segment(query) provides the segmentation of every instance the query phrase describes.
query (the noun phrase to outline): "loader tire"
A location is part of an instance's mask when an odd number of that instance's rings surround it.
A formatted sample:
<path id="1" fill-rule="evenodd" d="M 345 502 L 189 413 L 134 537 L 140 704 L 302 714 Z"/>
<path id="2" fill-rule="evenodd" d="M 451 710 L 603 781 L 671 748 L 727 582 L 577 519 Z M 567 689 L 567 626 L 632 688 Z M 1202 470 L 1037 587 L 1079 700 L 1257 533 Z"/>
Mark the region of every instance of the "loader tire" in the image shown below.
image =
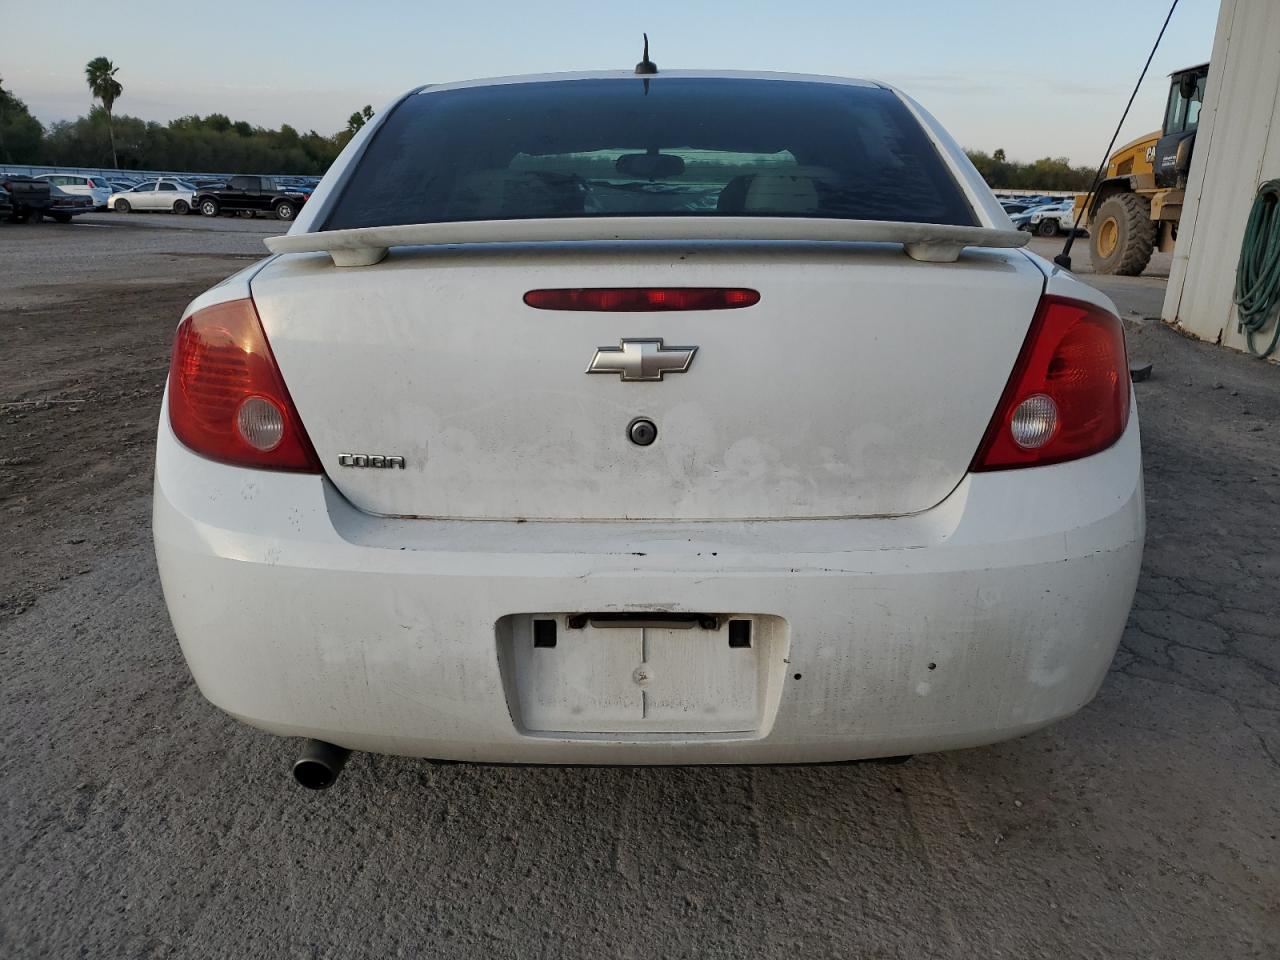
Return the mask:
<path id="1" fill-rule="evenodd" d="M 1128 276 L 1139 276 L 1149 263 L 1154 250 L 1156 235 L 1156 224 L 1150 219 L 1150 200 L 1132 193 L 1118 193 L 1107 198 L 1098 208 L 1089 225 L 1093 269 L 1095 273 Z"/>

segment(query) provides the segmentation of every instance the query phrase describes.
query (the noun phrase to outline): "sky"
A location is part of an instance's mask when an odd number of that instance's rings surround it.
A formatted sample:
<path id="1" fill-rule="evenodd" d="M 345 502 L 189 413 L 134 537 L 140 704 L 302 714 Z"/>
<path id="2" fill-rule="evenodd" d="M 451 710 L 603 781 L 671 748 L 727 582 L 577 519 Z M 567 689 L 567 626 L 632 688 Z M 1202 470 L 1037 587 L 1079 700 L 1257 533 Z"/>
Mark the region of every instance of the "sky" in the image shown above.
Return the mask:
<path id="1" fill-rule="evenodd" d="M 650 34 L 652 59 L 662 68 L 773 70 L 870 78 L 894 83 L 921 102 L 965 147 L 990 151 L 1002 147 L 1012 160 L 1064 155 L 1076 164 L 1098 163 L 1172 0 L 839 0 L 562 2 L 558 0 L 295 2 L 221 0 L 192 7 L 167 0 L 59 1 L 55 19 L 30 0 L 0 0 L 0 19 L 12 36 L 45 35 L 42 43 L 0 44 L 0 79 L 45 124 L 82 115 L 91 104 L 82 69 L 87 61 L 102 54 L 116 63 L 124 90 L 115 111 L 156 121 L 216 112 L 270 128 L 284 123 L 329 134 L 344 127 L 348 116 L 367 102 L 377 108 L 419 84 L 514 74 L 632 67 L 640 57 L 642 30 Z M 1159 128 L 1171 70 L 1209 60 L 1219 0 L 1181 0 L 1119 142 Z"/>

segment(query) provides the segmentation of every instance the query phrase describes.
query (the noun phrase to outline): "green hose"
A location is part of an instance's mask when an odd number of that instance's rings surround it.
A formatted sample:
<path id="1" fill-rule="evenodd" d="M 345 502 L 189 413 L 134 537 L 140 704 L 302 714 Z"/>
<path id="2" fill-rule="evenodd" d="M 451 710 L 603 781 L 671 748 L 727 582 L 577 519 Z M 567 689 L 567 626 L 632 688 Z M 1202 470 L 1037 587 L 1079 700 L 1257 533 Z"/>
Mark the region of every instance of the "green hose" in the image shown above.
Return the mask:
<path id="1" fill-rule="evenodd" d="M 1260 187 L 1248 219 L 1237 271 L 1234 300 L 1238 313 L 1240 328 L 1245 332 L 1249 350 L 1256 355 L 1265 358 L 1275 351 L 1280 340 L 1280 323 L 1275 323 L 1275 329 L 1265 350 L 1258 352 L 1254 339 L 1269 322 L 1274 322 L 1280 301 L 1280 180 L 1270 180 Z"/>

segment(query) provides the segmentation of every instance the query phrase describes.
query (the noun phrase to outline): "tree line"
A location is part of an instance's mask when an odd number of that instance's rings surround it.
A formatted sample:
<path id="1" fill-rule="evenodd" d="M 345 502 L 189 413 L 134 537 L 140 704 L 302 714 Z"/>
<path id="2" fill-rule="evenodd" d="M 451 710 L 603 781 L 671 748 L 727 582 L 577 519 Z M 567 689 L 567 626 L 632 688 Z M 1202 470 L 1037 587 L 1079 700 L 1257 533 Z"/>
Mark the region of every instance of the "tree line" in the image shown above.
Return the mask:
<path id="1" fill-rule="evenodd" d="M 96 102 L 87 114 L 71 121 L 59 121 L 45 127 L 30 112 L 25 103 L 5 87 L 0 78 L 0 163 L 152 170 L 264 173 L 322 174 L 354 134 L 374 113 L 368 105 L 350 115 L 346 128 L 329 136 L 312 130 L 304 133 L 287 124 L 273 130 L 232 119 L 220 113 L 184 116 L 164 124 L 114 113 L 114 106 L 124 91 L 111 61 L 100 56 L 86 64 L 85 79 Z"/>
<path id="2" fill-rule="evenodd" d="M 997 149 L 991 154 L 975 150 L 966 150 L 968 157 L 992 189 L 1015 189 L 1073 191 L 1086 192 L 1092 184 L 1096 171 L 1086 166 L 1072 166 L 1067 158 L 1044 158 L 1028 163 L 1007 160 L 1004 149 Z"/>
<path id="3" fill-rule="evenodd" d="M 313 130 L 303 133 L 286 123 L 276 130 L 232 120 L 222 113 L 184 116 L 164 124 L 114 113 L 115 102 L 124 94 L 117 67 L 105 57 L 96 57 L 86 65 L 85 80 L 96 103 L 87 114 L 73 121 L 58 121 L 46 128 L 31 114 L 24 103 L 0 84 L 0 163 L 220 172 L 322 174 L 349 140 L 374 113 L 368 105 L 350 115 L 346 128 L 329 136 Z M 992 189 L 1087 190 L 1095 172 L 1087 167 L 1072 166 L 1066 158 L 1044 158 L 1028 163 L 1008 160 L 1002 148 L 990 153 L 968 149 L 967 154 Z"/>

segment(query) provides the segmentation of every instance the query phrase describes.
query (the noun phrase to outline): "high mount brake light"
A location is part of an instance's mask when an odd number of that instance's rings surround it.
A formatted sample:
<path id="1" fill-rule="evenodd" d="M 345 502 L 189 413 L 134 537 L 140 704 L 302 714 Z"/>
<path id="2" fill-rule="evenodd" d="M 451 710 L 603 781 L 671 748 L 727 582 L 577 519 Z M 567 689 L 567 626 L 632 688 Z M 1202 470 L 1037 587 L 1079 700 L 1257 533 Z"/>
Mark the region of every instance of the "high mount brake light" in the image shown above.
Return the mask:
<path id="1" fill-rule="evenodd" d="M 323 470 L 281 377 L 252 301 L 244 299 L 218 304 L 193 313 L 182 321 L 177 330 L 169 378 L 168 404 L 171 427 L 179 440 L 198 454 L 229 464 L 267 469 L 319 473 Z"/>
<path id="2" fill-rule="evenodd" d="M 1056 463 L 1088 456 L 1112 446 L 1125 431 L 1129 412 L 1129 385 L 1128 366 L 1122 326 L 1116 315 L 1094 304 L 1046 295 L 1041 301 L 1009 381 L 970 469 L 976 472 Z"/>
<path id="3" fill-rule="evenodd" d="M 760 294 L 756 290 L 744 288 L 643 287 L 639 288 L 571 288 L 530 290 L 524 296 L 524 303 L 538 309 L 576 311 L 619 312 L 647 312 L 731 309 L 751 306 L 759 302 Z"/>

